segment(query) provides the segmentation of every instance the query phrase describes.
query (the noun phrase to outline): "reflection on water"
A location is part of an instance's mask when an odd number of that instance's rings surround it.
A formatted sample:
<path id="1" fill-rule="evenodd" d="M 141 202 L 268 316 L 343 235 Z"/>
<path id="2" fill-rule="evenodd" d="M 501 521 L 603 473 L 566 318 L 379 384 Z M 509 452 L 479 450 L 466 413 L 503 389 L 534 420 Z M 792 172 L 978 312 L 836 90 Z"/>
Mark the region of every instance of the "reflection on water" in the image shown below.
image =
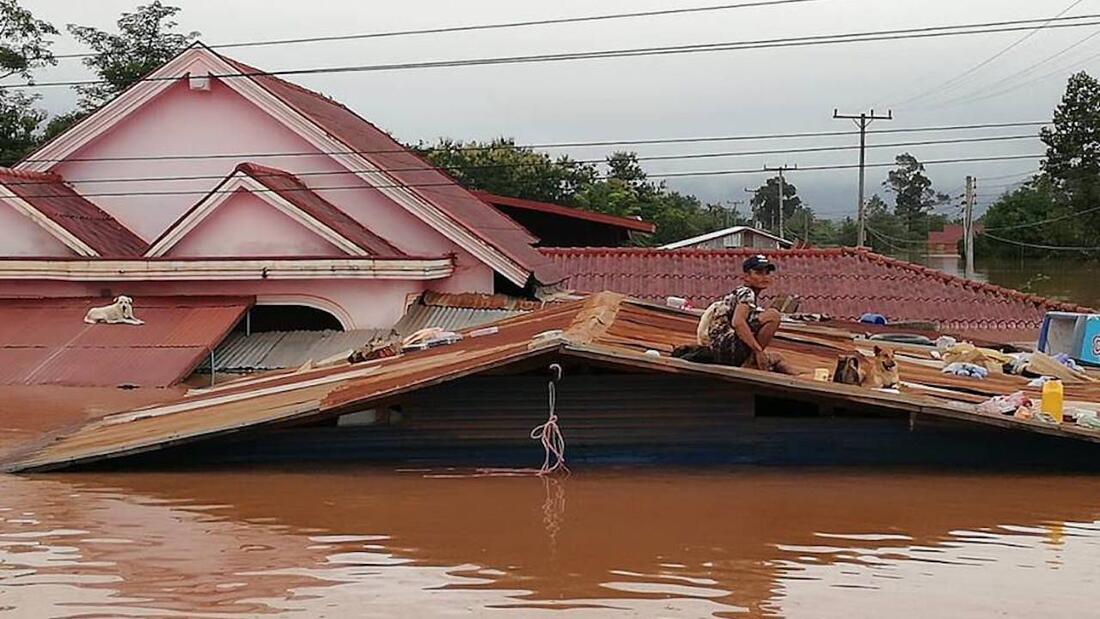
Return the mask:
<path id="1" fill-rule="evenodd" d="M 804 471 L 655 472 L 630 470 L 582 473 L 554 480 L 472 472 L 346 468 L 322 470 L 105 474 L 38 477 L 0 477 L 0 617 L 296 617 L 497 615 L 501 616 L 830 617 L 869 616 L 1082 616 L 1095 606 L 1092 584 L 1100 577 L 1100 479 L 1081 477 L 1002 476 Z"/>
<path id="2" fill-rule="evenodd" d="M 986 282 L 1042 296 L 1079 304 L 1089 307 L 1100 307 L 1100 279 L 1096 275 L 1099 267 L 1093 263 L 1069 260 L 1003 259 L 982 259 L 975 263 L 976 279 Z M 924 260 L 930 266 L 954 275 L 962 276 L 965 268 L 960 258 L 928 258 Z"/>

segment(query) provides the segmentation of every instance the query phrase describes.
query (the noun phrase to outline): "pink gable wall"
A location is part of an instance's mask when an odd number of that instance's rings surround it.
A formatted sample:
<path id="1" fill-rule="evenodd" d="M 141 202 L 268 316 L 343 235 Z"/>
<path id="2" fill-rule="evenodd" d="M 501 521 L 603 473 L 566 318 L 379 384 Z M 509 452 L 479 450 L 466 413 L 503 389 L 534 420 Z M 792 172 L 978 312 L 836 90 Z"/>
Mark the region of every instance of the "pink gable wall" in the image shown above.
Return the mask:
<path id="1" fill-rule="evenodd" d="M 77 254 L 38 224 L 9 205 L 0 203 L 0 257 L 70 257 Z"/>
<path id="2" fill-rule="evenodd" d="M 155 239 L 234 169 L 238 163 L 249 160 L 300 175 L 301 180 L 342 210 L 410 255 L 434 256 L 455 255 L 456 273 L 441 288 L 458 291 L 487 292 L 493 291 L 493 270 L 375 189 L 256 105 L 215 78 L 208 92 L 192 91 L 184 80 L 131 114 L 112 129 L 72 155 L 54 168 L 76 189 L 149 242 Z M 218 154 L 218 158 L 86 161 L 91 159 Z M 89 179 L 151 179 L 184 176 L 210 176 L 201 180 L 153 180 L 137 182 L 85 182 Z M 149 191 L 160 195 L 131 195 Z M 303 156 L 290 156 L 286 153 L 307 153 Z"/>
<path id="3" fill-rule="evenodd" d="M 238 191 L 210 213 L 175 246 L 167 253 L 170 257 L 270 257 L 285 256 L 340 257 L 347 254 L 265 201 L 262 197 L 243 191 Z"/>
<path id="4" fill-rule="evenodd" d="M 148 241 L 154 239 L 233 170 L 238 163 L 249 160 L 300 175 L 301 180 L 361 222 L 407 252 L 440 255 L 459 250 L 457 246 L 354 175 L 276 119 L 216 79 L 209 92 L 191 91 L 185 81 L 173 86 L 71 157 L 75 159 L 217 154 L 219 158 L 129 161 L 66 161 L 55 167 L 74 187 Z M 211 175 L 211 179 L 133 182 L 83 182 L 89 179 L 132 179 Z M 184 195 L 142 196 L 113 194 L 167 191 Z M 318 153 L 304 156 L 276 156 L 272 153 Z"/>

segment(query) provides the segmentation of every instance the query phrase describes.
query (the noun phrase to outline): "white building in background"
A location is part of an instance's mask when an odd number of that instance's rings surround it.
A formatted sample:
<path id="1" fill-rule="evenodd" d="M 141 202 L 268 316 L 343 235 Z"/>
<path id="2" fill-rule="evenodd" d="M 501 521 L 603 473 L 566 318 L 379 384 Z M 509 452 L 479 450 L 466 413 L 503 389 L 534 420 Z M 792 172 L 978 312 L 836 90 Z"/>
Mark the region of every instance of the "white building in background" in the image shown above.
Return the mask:
<path id="1" fill-rule="evenodd" d="M 725 249 L 748 248 L 766 250 L 789 249 L 795 246 L 793 242 L 779 237 L 762 230 L 746 226 L 736 226 L 662 246 L 661 249 L 671 250 L 678 249 L 713 249 L 718 250 Z"/>

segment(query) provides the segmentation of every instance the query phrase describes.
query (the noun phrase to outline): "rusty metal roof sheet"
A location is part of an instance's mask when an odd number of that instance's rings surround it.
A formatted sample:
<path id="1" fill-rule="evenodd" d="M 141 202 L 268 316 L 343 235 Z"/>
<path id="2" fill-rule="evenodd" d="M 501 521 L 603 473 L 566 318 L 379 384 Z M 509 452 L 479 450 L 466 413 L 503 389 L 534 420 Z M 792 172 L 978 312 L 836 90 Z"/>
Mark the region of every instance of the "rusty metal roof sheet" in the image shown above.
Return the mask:
<path id="1" fill-rule="evenodd" d="M 181 400 L 109 416 L 22 448 L 20 452 L 0 458 L 0 467 L 10 470 L 47 470 L 134 454 L 226 434 L 294 423 L 316 422 L 368 408 L 421 389 L 531 360 L 572 359 L 632 372 L 696 376 L 735 383 L 750 389 L 949 419 L 1100 443 L 1100 432 L 1065 425 L 1057 426 L 976 412 L 975 404 L 991 396 L 1027 389 L 1026 379 L 998 374 L 980 382 L 941 374 L 929 354 L 910 351 L 898 358 L 906 384 L 905 393 L 897 394 L 739 368 L 695 364 L 668 357 L 673 347 L 694 341 L 697 316 L 628 299 L 616 294 L 600 293 L 579 301 L 555 305 L 497 323 L 498 332 L 483 337 L 463 339 L 456 344 L 363 363 L 250 378 L 200 392 Z M 853 332 L 826 325 L 784 325 L 773 345 L 801 372 L 832 365 L 838 353 L 854 351 Z M 1100 407 L 1100 382 L 1066 383 L 1067 400 Z M 650 350 L 661 352 L 659 357 L 645 353 Z"/>
<path id="2" fill-rule="evenodd" d="M 20 171 L 0 167 L 0 182 L 9 190 L 48 218 L 104 257 L 133 257 L 142 255 L 148 247 L 147 243 L 107 213 L 66 185 L 63 178 L 59 174 Z"/>
<path id="3" fill-rule="evenodd" d="M 17 299 L 0 300 L 0 384 L 92 386 L 136 385 L 150 387 L 170 386 L 188 376 L 240 319 L 254 301 L 251 297 L 145 297 L 135 299 L 135 315 L 146 322 L 140 326 L 127 325 L 85 324 L 82 319 L 89 308 L 110 304 L 111 300 L 102 298 Z"/>

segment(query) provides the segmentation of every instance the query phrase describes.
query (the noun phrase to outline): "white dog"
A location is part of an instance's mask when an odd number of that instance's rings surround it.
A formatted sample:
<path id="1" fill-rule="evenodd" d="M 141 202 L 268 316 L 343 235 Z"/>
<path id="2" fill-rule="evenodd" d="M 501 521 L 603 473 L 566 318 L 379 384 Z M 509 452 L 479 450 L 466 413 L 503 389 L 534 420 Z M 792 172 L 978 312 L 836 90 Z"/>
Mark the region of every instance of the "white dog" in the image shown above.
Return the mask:
<path id="1" fill-rule="evenodd" d="M 85 323 L 93 324 L 97 323 L 143 325 L 145 322 L 135 317 L 133 313 L 133 299 L 127 296 L 118 296 L 110 306 L 93 308 L 89 310 L 84 318 Z"/>

